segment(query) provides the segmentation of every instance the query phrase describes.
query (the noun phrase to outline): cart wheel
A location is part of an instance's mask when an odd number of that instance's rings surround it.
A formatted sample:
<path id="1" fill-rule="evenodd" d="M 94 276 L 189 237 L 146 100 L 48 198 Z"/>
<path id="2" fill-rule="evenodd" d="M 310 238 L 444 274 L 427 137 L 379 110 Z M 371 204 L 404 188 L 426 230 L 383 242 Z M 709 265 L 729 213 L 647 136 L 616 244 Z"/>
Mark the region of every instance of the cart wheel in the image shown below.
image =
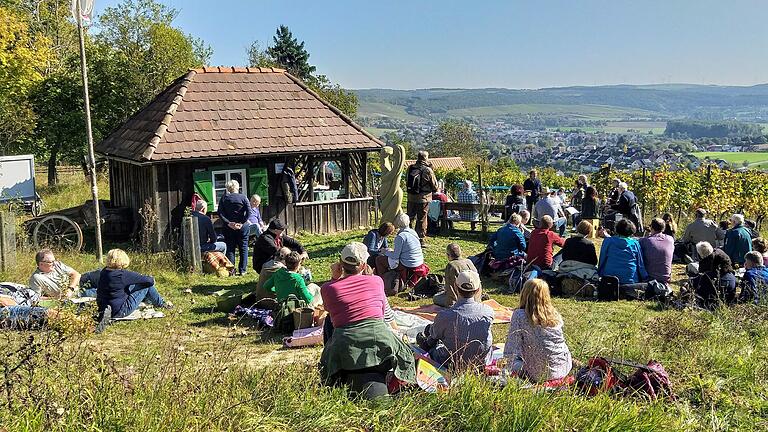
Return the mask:
<path id="1" fill-rule="evenodd" d="M 33 202 L 32 207 L 32 214 L 34 217 L 38 217 L 42 213 L 42 209 L 43 205 L 42 200 L 37 200 Z"/>
<path id="2" fill-rule="evenodd" d="M 61 250 L 71 250 L 78 251 L 82 247 L 83 241 L 83 236 L 82 231 L 79 225 L 67 217 L 59 215 L 50 215 L 39 221 L 35 226 L 33 232 L 33 242 L 37 248 L 48 247 Z"/>

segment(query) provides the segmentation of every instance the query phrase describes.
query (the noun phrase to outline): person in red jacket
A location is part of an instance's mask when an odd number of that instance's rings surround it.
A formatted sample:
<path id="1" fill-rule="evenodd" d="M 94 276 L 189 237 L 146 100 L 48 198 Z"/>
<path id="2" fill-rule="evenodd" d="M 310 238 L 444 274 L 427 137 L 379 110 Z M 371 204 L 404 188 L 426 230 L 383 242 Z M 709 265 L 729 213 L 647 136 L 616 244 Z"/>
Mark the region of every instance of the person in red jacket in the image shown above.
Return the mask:
<path id="1" fill-rule="evenodd" d="M 542 217 L 539 225 L 540 227 L 533 230 L 531 234 L 527 252 L 527 260 L 528 264 L 532 264 L 537 266 L 542 269 L 551 269 L 553 261 L 553 245 L 564 246 L 565 240 L 561 236 L 551 230 L 553 224 L 553 220 L 548 214 Z"/>

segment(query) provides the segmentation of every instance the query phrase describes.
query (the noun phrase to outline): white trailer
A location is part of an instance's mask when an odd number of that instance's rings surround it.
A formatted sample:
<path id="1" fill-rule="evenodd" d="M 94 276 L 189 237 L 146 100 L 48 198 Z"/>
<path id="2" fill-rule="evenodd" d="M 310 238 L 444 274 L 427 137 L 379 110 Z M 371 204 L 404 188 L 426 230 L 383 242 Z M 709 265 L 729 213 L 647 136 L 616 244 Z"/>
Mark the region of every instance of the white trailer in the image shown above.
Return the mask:
<path id="1" fill-rule="evenodd" d="M 4 205 L 8 205 L 10 211 L 18 211 L 23 208 L 26 212 L 31 213 L 35 216 L 39 216 L 42 210 L 42 200 L 36 191 L 34 165 L 34 155 L 18 155 L 16 156 L 0 156 L 0 202 Z"/>

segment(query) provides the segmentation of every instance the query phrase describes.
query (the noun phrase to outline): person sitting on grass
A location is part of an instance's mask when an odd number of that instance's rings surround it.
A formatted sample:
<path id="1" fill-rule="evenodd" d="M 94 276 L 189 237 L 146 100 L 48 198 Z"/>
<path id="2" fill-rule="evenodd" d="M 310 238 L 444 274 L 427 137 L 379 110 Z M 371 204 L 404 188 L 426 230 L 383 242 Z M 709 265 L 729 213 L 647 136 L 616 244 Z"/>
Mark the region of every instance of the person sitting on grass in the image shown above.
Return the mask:
<path id="1" fill-rule="evenodd" d="M 531 218 L 531 214 L 528 210 L 524 210 L 520 212 L 521 220 L 520 224 L 516 226 L 521 230 L 527 243 L 530 239 L 530 236 L 532 232 L 532 229 L 528 227 Z"/>
<path id="2" fill-rule="evenodd" d="M 563 333 L 563 319 L 553 305 L 548 284 L 543 279 L 532 279 L 525 282 L 521 291 L 519 308 L 513 312 L 503 354 L 511 371 L 534 382 L 542 382 L 567 377 L 572 367 L 572 358 Z"/>
<path id="3" fill-rule="evenodd" d="M 258 301 L 264 298 L 275 298 L 274 292 L 264 289 L 264 286 L 278 270 L 285 267 L 285 259 L 292 251 L 286 247 L 282 247 L 274 254 L 273 258 L 265 263 L 259 272 L 259 276 L 254 293 L 255 297 L 254 300 Z"/>
<path id="4" fill-rule="evenodd" d="M 380 225 L 378 229 L 371 229 L 363 239 L 363 243 L 367 246 L 369 255 L 368 264 L 378 275 L 382 275 L 387 270 L 387 258 L 382 252 L 389 248 L 388 237 L 394 233 L 395 229 L 394 225 L 388 221 Z"/>
<path id="5" fill-rule="evenodd" d="M 553 262 L 553 245 L 564 246 L 565 240 L 559 235 L 551 230 L 553 226 L 553 219 L 548 215 L 544 215 L 539 222 L 539 227 L 533 230 L 527 252 L 527 263 L 533 265 L 537 266 L 542 269 L 551 269 Z"/>
<path id="6" fill-rule="evenodd" d="M 433 300 L 434 304 L 443 307 L 451 307 L 456 301 L 458 297 L 457 276 L 464 271 L 471 271 L 478 273 L 477 269 L 472 261 L 463 257 L 461 247 L 455 243 L 449 243 L 446 248 L 446 255 L 449 260 L 444 271 L 444 291 L 434 295 Z M 481 302 L 482 289 L 478 289 L 475 294 L 475 301 Z"/>
<path id="7" fill-rule="evenodd" d="M 51 249 L 42 249 L 36 253 L 35 258 L 37 267 L 31 276 L 29 282 L 29 287 L 34 291 L 42 296 L 54 298 L 70 298 L 76 295 L 78 290 L 81 275 L 77 271 L 56 259 Z M 90 292 L 91 295 L 95 292 Z"/>
<path id="8" fill-rule="evenodd" d="M 730 219 L 733 227 L 727 231 L 725 235 L 725 242 L 723 249 L 734 264 L 743 265 L 745 261 L 745 257 L 746 253 L 752 250 L 752 242 L 750 233 L 747 227 L 744 226 L 744 216 L 740 214 L 733 214 Z"/>
<path id="9" fill-rule="evenodd" d="M 203 200 L 197 200 L 195 203 L 194 211 L 191 212 L 191 216 L 197 219 L 198 225 L 200 244 L 200 249 L 202 253 L 213 251 L 220 252 L 226 255 L 227 253 L 227 246 L 225 242 L 217 240 L 217 237 L 212 220 L 206 215 L 207 207 L 207 203 Z"/>
<path id="10" fill-rule="evenodd" d="M 320 376 L 326 385 L 349 385 L 353 393 L 362 395 L 366 400 L 388 395 L 387 381 L 391 370 L 395 378 L 404 383 L 415 383 L 415 361 L 410 347 L 391 331 L 385 322 L 388 304 L 382 279 L 377 276 L 364 275 L 363 271 L 367 268 L 368 253 L 365 245 L 355 241 L 342 248 L 339 265 L 343 273 L 338 278 L 321 286 L 321 294 L 325 308 L 329 312 L 324 329 L 325 345 L 320 358 Z"/>
<path id="11" fill-rule="evenodd" d="M 650 224 L 650 235 L 639 240 L 642 252 L 644 265 L 650 279 L 655 280 L 665 285 L 669 284 L 671 280 L 672 270 L 672 262 L 675 244 L 674 237 L 665 233 L 666 229 L 666 223 L 663 219 L 657 218 L 653 218 Z"/>
<path id="12" fill-rule="evenodd" d="M 100 318 L 97 332 L 103 331 L 110 318 L 124 318 L 137 310 L 142 302 L 147 302 L 158 308 L 169 309 L 173 308 L 172 303 L 164 300 L 159 293 L 155 286 L 155 281 L 153 277 L 127 270 L 130 260 L 126 252 L 120 249 L 113 249 L 107 252 L 105 268 L 101 271 L 96 294 L 96 299 Z"/>
<path id="13" fill-rule="evenodd" d="M 615 225 L 616 235 L 605 238 L 602 244 L 599 259 L 598 272 L 600 276 L 613 276 L 617 277 L 621 285 L 637 284 L 647 280 L 648 275 L 646 271 L 641 248 L 639 242 L 632 237 L 635 233 L 635 224 L 626 219 L 622 219 Z"/>
<path id="14" fill-rule="evenodd" d="M 284 235 L 286 228 L 285 224 L 278 219 L 273 219 L 269 224 L 267 230 L 259 236 L 254 243 L 253 252 L 253 268 L 256 272 L 260 272 L 264 264 L 271 259 L 280 248 L 285 247 L 297 252 L 305 258 L 307 257 L 306 251 L 301 243 L 294 239 Z"/>
<path id="15" fill-rule="evenodd" d="M 589 220 L 582 220 L 577 227 L 577 232 L 571 237 L 565 240 L 564 245 L 558 255 L 553 259 L 556 261 L 560 259 L 559 265 L 557 266 L 558 274 L 569 275 L 584 280 L 593 280 L 597 275 L 597 266 L 598 260 L 594 243 L 589 239 L 593 234 L 594 228 Z"/>
<path id="16" fill-rule="evenodd" d="M 429 353 L 431 359 L 439 364 L 459 370 L 474 367 L 483 367 L 493 345 L 491 329 L 494 318 L 494 312 L 490 307 L 475 300 L 481 288 L 480 278 L 477 272 L 465 270 L 458 273 L 455 281 L 459 298 L 450 308 L 437 313 L 433 324 L 427 326 L 422 334 L 417 337 L 420 347 Z"/>
<path id="17" fill-rule="evenodd" d="M 285 266 L 277 269 L 271 277 L 263 286 L 263 290 L 274 294 L 278 303 L 282 303 L 289 299 L 290 295 L 294 297 L 312 307 L 315 303 L 313 301 L 319 292 L 319 287 L 314 284 L 307 285 L 303 277 L 299 272 L 302 260 L 301 256 L 294 251 L 287 254 L 284 259 Z"/>
<path id="18" fill-rule="evenodd" d="M 751 302 L 755 304 L 765 303 L 768 298 L 768 270 L 764 265 L 763 255 L 759 252 L 755 251 L 750 251 L 745 256 L 745 262 L 744 266 L 746 270 L 742 280 L 741 289 L 741 293 L 739 297 L 739 302 L 744 303 Z"/>
<path id="19" fill-rule="evenodd" d="M 661 220 L 665 223 L 665 227 L 662 233 L 670 236 L 674 240 L 676 236 L 678 229 L 673 217 L 671 213 L 663 213 Z"/>
<path id="20" fill-rule="evenodd" d="M 91 317 L 84 315 L 74 315 L 67 310 L 56 309 L 34 306 L 18 305 L 14 299 L 8 296 L 0 295 L 0 329 L 19 330 L 29 330 L 38 329 L 44 327 L 56 319 L 72 317 L 74 321 L 88 328 L 92 325 Z M 67 320 L 67 324 L 71 325 L 72 321 Z"/>
<path id="21" fill-rule="evenodd" d="M 765 238 L 759 237 L 752 241 L 754 251 L 758 252 L 763 256 L 764 260 L 768 260 L 768 243 Z"/>
<path id="22" fill-rule="evenodd" d="M 489 244 L 492 246 L 494 259 L 498 261 L 505 261 L 514 256 L 524 257 L 526 249 L 526 241 L 523 233 L 520 228 L 522 221 L 520 214 L 512 214 L 508 222 L 498 229 L 489 239 Z"/>
<path id="23" fill-rule="evenodd" d="M 695 294 L 695 301 L 698 306 L 712 310 L 722 304 L 734 304 L 736 297 L 736 279 L 730 258 L 720 249 L 713 249 L 708 242 L 701 242 L 696 245 L 697 252 L 701 258 L 698 268 L 699 273 L 691 279 L 691 286 Z"/>

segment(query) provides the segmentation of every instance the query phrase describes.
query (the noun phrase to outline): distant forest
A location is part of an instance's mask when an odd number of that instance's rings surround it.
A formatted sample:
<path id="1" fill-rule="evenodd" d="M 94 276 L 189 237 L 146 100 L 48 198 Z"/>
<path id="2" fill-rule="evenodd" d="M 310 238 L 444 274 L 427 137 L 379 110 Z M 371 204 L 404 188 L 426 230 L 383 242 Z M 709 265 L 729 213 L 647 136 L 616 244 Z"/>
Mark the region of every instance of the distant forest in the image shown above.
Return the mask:
<path id="1" fill-rule="evenodd" d="M 761 125 L 750 123 L 745 123 L 732 121 L 724 122 L 707 122 L 699 121 L 682 120 L 678 121 L 669 121 L 665 131 L 665 135 L 677 138 L 718 138 L 741 137 L 747 136 L 754 137 L 762 135 L 762 129 Z"/>

